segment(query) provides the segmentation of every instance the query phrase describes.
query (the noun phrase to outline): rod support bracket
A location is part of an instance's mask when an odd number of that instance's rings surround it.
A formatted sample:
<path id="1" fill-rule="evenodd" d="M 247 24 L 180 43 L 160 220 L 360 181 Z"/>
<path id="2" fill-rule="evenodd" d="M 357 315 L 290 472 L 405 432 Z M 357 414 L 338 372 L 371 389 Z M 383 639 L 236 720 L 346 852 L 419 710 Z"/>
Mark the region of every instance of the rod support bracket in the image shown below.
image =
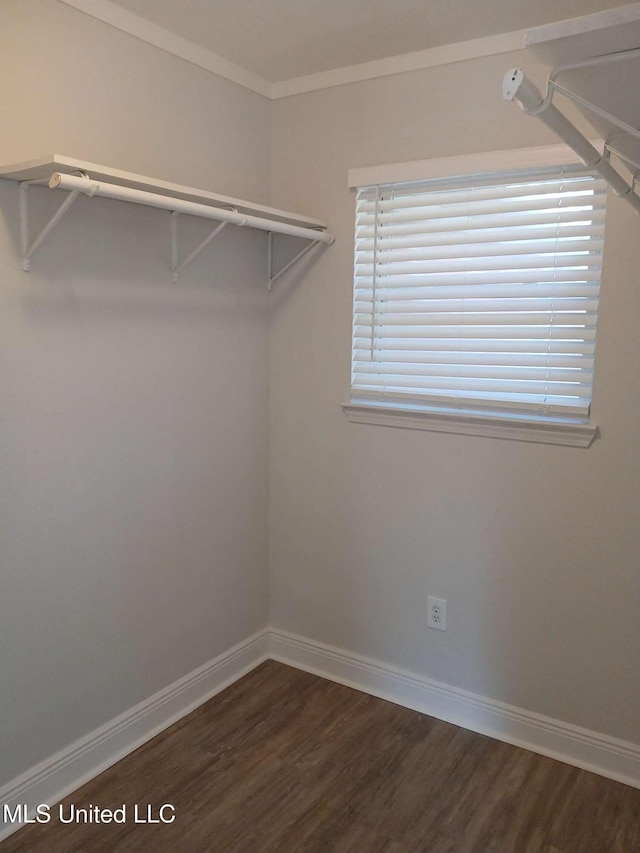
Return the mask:
<path id="1" fill-rule="evenodd" d="M 533 115 L 541 114 L 549 105 L 545 99 L 534 84 L 526 78 L 521 68 L 512 68 L 504 75 L 502 89 L 503 99 L 511 101 L 515 100 L 522 109 L 527 113 Z"/>

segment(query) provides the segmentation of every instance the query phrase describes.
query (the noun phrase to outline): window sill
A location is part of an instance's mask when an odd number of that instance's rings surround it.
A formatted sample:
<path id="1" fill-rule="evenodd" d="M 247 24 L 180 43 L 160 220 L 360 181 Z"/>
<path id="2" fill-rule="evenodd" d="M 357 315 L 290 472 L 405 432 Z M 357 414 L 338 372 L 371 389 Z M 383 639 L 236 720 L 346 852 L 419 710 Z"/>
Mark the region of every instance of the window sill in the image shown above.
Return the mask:
<path id="1" fill-rule="evenodd" d="M 350 422 L 404 428 L 549 444 L 588 448 L 599 434 L 597 426 L 589 424 L 577 424 L 559 421 L 553 422 L 517 417 L 498 417 L 473 413 L 455 413 L 404 408 L 352 402 L 342 404 L 343 411 Z"/>

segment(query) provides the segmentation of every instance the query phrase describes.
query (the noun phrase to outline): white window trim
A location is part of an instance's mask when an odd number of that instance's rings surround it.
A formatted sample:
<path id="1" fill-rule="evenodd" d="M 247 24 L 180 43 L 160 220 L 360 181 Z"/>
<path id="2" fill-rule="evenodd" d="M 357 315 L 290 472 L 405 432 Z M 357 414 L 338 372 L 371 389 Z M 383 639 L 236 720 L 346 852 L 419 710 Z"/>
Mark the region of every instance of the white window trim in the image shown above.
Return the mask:
<path id="1" fill-rule="evenodd" d="M 588 448 L 599 434 L 596 424 L 580 424 L 557 421 L 546 421 L 515 417 L 430 411 L 410 408 L 393 407 L 384 404 L 349 402 L 341 405 L 348 422 L 476 436 L 506 439 L 548 444 Z"/>
<path id="2" fill-rule="evenodd" d="M 582 424 L 505 415 L 443 411 L 371 402 L 359 402 L 355 400 L 341 405 L 348 422 L 394 427 L 558 445 L 588 448 L 599 435 L 598 426 L 592 422 Z M 349 169 L 348 174 L 348 188 L 441 178 L 565 163 L 569 164 L 581 162 L 575 153 L 565 144 L 519 149 L 511 149 L 485 153 Z M 603 150 L 603 140 L 591 140 L 599 152 Z"/>
<path id="3" fill-rule="evenodd" d="M 575 152 L 564 144 L 517 149 L 512 149 L 469 155 L 464 155 L 383 165 L 353 168 L 348 171 L 348 185 L 350 189 L 367 186 L 419 181 L 440 178 L 452 178 L 480 173 L 488 173 L 531 168 L 538 166 L 566 164 L 576 164 L 582 162 Z M 590 140 L 592 145 L 601 153 L 604 145 L 603 140 Z"/>

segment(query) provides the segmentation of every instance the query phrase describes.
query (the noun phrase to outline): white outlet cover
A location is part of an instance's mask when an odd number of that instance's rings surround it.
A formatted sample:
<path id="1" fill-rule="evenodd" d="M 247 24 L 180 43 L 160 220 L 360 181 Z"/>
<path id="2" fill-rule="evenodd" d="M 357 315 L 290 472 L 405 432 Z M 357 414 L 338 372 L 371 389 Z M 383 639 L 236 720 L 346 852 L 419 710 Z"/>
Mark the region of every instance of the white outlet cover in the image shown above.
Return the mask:
<path id="1" fill-rule="evenodd" d="M 444 599 L 428 596 L 428 612 L 427 623 L 428 627 L 443 631 L 446 630 L 446 609 L 447 601 Z"/>

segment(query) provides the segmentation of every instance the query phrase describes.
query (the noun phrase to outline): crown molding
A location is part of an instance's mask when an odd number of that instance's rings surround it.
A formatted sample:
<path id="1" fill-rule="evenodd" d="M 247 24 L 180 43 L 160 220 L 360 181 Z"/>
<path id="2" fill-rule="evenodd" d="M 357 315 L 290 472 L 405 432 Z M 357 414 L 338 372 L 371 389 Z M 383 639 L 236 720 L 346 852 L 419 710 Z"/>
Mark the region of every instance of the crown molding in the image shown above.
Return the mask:
<path id="1" fill-rule="evenodd" d="M 237 84 L 267 98 L 271 98 L 271 83 L 263 78 L 221 57 L 215 53 L 193 43 L 107 0 L 58 0 L 69 6 L 177 57 Z"/>
<path id="2" fill-rule="evenodd" d="M 519 30 L 508 33 L 440 46 L 309 75 L 277 82 L 272 85 L 271 98 L 277 99 L 322 89 L 454 63 L 467 60 L 506 53 L 523 49 L 526 30 Z"/>
<path id="3" fill-rule="evenodd" d="M 522 30 L 450 44 L 294 78 L 273 83 L 224 58 L 145 19 L 124 9 L 109 0 L 57 0 L 60 2 L 173 55 L 270 99 L 278 99 L 309 92 L 483 57 L 516 51 L 524 48 L 526 30 Z"/>

